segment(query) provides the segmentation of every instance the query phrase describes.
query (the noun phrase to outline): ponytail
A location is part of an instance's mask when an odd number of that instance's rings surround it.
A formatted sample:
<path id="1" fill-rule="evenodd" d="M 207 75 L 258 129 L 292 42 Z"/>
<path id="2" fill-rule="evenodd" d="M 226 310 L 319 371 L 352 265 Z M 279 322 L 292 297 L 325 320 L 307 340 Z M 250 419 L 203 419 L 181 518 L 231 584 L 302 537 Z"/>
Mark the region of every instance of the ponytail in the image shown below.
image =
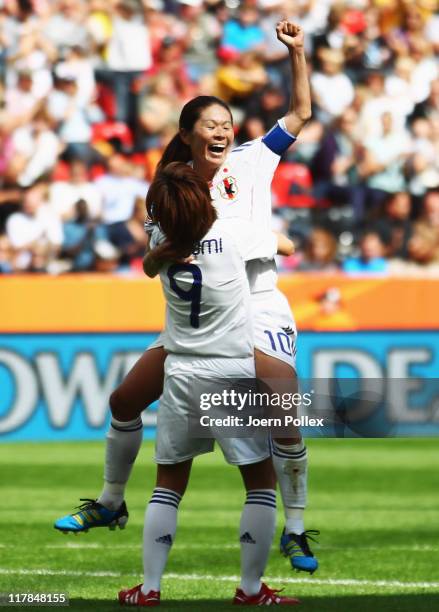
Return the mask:
<path id="1" fill-rule="evenodd" d="M 150 251 L 149 255 L 157 262 L 176 261 L 188 257 L 209 230 L 218 216 L 212 203 L 209 189 L 205 180 L 194 172 L 192 168 L 183 163 L 175 162 L 166 166 L 163 170 L 159 169 L 147 193 L 146 204 L 148 214 L 154 223 L 158 224 L 165 236 L 165 241 Z"/>
<path id="2" fill-rule="evenodd" d="M 162 171 L 169 164 L 173 162 L 179 162 L 188 163 L 192 158 L 191 150 L 188 144 L 184 143 L 179 132 L 178 131 L 168 144 L 165 149 L 161 159 L 157 167 L 157 172 Z"/>

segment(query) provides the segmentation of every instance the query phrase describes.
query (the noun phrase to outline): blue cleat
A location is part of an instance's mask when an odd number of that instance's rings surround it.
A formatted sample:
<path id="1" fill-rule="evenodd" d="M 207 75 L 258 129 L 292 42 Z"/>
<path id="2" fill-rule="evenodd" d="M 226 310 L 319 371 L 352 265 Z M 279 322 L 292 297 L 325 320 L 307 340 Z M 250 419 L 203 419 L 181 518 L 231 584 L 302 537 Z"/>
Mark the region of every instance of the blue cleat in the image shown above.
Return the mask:
<path id="1" fill-rule="evenodd" d="M 95 500 L 89 499 L 79 499 L 85 503 L 78 506 L 78 512 L 62 517 L 55 522 L 54 528 L 65 533 L 72 532 L 76 534 L 80 532 L 87 532 L 90 528 L 99 527 L 109 527 L 110 530 L 114 530 L 117 525 L 120 529 L 124 529 L 128 520 L 129 513 L 125 502 L 122 503 L 118 510 L 114 511 L 108 509 Z"/>
<path id="2" fill-rule="evenodd" d="M 311 535 L 319 535 L 319 530 L 308 530 L 299 535 L 291 533 L 292 534 L 287 534 L 284 528 L 280 541 L 280 552 L 286 557 L 290 557 L 291 567 L 297 571 L 304 571 L 313 574 L 318 568 L 318 562 L 309 547 L 308 540 L 309 539 L 316 541 Z"/>

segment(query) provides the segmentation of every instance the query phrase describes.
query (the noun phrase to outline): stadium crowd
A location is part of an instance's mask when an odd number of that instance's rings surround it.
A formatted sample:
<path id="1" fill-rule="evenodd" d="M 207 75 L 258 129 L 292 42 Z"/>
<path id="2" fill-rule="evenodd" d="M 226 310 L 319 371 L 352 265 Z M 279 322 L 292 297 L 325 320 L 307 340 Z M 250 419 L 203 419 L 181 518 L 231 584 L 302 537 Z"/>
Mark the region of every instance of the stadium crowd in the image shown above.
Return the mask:
<path id="1" fill-rule="evenodd" d="M 313 116 L 296 143 L 283 158 L 273 181 L 274 225 L 294 238 L 297 253 L 279 263 L 284 270 L 344 272 L 354 274 L 439 274 L 439 16 L 435 0 L 223 0 L 0 0 L 0 273 L 140 270 L 146 237 L 143 230 L 145 193 L 164 147 L 175 132 L 182 105 L 197 94 L 218 95 L 232 106 L 238 143 L 263 135 L 286 110 L 290 91 L 287 49 L 276 40 L 275 25 L 282 15 L 300 24 L 305 32 L 313 100 Z"/>

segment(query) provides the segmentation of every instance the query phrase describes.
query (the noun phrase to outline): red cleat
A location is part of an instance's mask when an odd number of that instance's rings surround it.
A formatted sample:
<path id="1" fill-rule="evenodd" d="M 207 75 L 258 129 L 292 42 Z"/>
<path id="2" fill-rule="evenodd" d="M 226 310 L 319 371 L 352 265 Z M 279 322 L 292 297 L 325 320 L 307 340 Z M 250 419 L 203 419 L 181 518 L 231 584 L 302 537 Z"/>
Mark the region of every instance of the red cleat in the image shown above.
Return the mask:
<path id="1" fill-rule="evenodd" d="M 120 604 L 128 606 L 149 607 L 158 606 L 160 603 L 160 591 L 149 591 L 147 595 L 141 591 L 142 583 L 130 589 L 125 589 L 120 591 L 118 596 Z"/>
<path id="2" fill-rule="evenodd" d="M 239 587 L 236 591 L 233 601 L 233 605 L 261 606 L 270 605 L 296 605 L 300 603 L 299 599 L 277 595 L 282 589 L 270 589 L 266 584 L 262 583 L 260 591 L 255 595 L 247 596 Z"/>

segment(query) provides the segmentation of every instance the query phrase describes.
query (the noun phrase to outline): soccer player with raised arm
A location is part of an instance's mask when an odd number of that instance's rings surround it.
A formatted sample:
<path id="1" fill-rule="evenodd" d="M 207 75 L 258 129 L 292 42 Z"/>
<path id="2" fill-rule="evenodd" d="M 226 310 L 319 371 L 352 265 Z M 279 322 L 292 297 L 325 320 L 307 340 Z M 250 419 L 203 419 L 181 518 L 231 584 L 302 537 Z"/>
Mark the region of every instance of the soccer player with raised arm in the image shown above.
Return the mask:
<path id="1" fill-rule="evenodd" d="M 181 161 L 191 165 L 195 172 L 206 181 L 219 218 L 234 217 L 250 221 L 267 231 L 271 223 L 271 204 L 270 185 L 281 156 L 292 144 L 311 115 L 311 102 L 304 48 L 303 30 L 286 20 L 276 26 L 278 39 L 289 48 L 292 76 L 292 96 L 288 112 L 264 137 L 233 148 L 234 132 L 231 111 L 223 101 L 211 96 L 200 96 L 187 103 L 181 111 L 178 132 L 166 148 L 159 166 L 162 171 L 170 162 Z M 128 517 L 124 496 L 125 487 L 142 441 L 141 412 L 161 396 L 163 385 L 163 376 L 166 353 L 163 347 L 166 330 L 142 356 L 110 398 L 112 418 L 107 440 L 103 491 L 96 501 L 88 500 L 79 511 L 58 520 L 54 526 L 61 531 L 81 531 L 100 526 L 124 526 Z M 291 380 L 291 392 L 296 388 L 296 326 L 286 299 L 276 286 L 277 276 L 275 262 L 251 261 L 247 266 L 252 302 L 256 372 L 259 379 Z M 317 561 L 310 549 L 308 540 L 312 532 L 305 530 L 303 517 L 307 494 L 307 451 L 299 432 L 290 438 L 273 440 L 273 459 L 285 513 L 285 527 L 280 544 L 281 552 L 290 559 L 292 568 L 313 573 L 318 567 Z"/>

